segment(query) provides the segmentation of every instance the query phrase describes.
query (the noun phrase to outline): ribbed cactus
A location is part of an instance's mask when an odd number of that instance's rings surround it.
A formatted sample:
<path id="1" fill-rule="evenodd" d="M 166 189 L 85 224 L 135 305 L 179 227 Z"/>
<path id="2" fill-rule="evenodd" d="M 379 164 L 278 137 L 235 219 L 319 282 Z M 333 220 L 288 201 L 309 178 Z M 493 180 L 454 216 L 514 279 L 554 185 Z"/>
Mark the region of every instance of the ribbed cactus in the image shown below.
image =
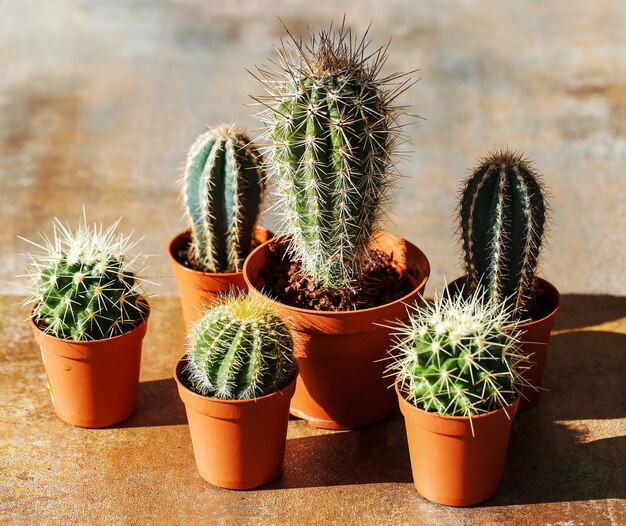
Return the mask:
<path id="1" fill-rule="evenodd" d="M 243 130 L 235 126 L 222 125 L 209 130 L 198 137 L 189 150 L 184 173 L 184 200 L 191 231 L 190 257 L 203 271 L 217 273 L 241 271 L 243 263 L 251 249 L 255 227 L 265 187 L 260 154 Z"/>
<path id="2" fill-rule="evenodd" d="M 399 389 L 409 402 L 427 411 L 449 416 L 473 416 L 507 406 L 515 399 L 524 381 L 519 374 L 528 363 L 527 358 L 518 352 L 519 336 L 511 309 L 505 305 L 489 301 L 484 290 L 479 287 L 468 298 L 461 294 L 435 297 L 434 301 L 412 307 L 408 323 L 398 325 L 397 343 L 390 351 L 395 361 L 387 368 L 390 373 L 397 376 Z"/>
<path id="3" fill-rule="evenodd" d="M 274 313 L 269 305 L 262 300 L 244 296 L 229 295 L 220 298 L 210 305 L 205 315 L 195 326 L 189 342 L 187 371 L 194 390 L 201 394 L 222 399 L 247 399 L 265 395 L 282 389 L 295 377 L 296 367 L 293 355 L 293 341 L 286 324 Z"/>
<path id="4" fill-rule="evenodd" d="M 473 290 L 480 281 L 486 287 L 492 299 L 497 303 L 506 302 L 512 304 L 518 316 L 525 312 L 531 297 L 543 234 L 546 211 L 543 191 L 539 176 L 531 163 L 518 153 L 503 151 L 490 154 L 480 161 L 465 184 L 460 203 L 460 229 L 468 278 L 467 286 Z"/>
<path id="5" fill-rule="evenodd" d="M 268 125 L 266 154 L 269 177 L 275 182 L 278 197 L 275 208 L 282 217 L 282 231 L 289 234 L 289 255 L 301 263 L 304 274 L 327 288 L 336 289 L 352 287 L 367 254 L 372 233 L 379 225 L 382 207 L 394 174 L 393 152 L 400 133 L 397 121 L 401 109 L 394 105 L 394 99 L 405 88 L 408 81 L 401 73 L 381 78 L 380 70 L 387 58 L 385 47 L 370 53 L 366 40 L 357 41 L 343 26 L 339 32 L 322 31 L 312 37 L 308 46 L 293 38 L 278 51 L 281 70 L 274 73 L 260 68 L 261 80 L 269 94 L 254 98 L 266 107 L 261 116 Z"/>
<path id="6" fill-rule="evenodd" d="M 131 268 L 140 256 L 128 257 L 128 252 L 134 248 L 128 237 L 114 233 L 120 220 L 105 230 L 102 226 L 89 225 L 84 218 L 75 232 L 56 219 L 52 239 L 44 236 L 42 244 L 30 242 L 41 249 L 41 253 L 32 255 L 29 278 L 30 296 L 26 302 L 36 304 L 32 314 L 33 320 L 43 331 L 61 339 L 80 340 L 96 340 L 115 336 L 130 330 L 142 322 L 148 312 L 148 308 L 138 289 L 138 278 Z"/>

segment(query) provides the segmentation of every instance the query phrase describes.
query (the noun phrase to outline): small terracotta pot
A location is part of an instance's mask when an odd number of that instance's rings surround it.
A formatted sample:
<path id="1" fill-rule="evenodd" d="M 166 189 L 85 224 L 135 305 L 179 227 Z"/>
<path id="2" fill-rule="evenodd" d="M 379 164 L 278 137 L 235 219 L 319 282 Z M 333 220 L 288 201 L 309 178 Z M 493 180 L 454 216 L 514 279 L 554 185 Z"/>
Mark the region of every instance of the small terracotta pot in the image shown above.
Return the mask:
<path id="1" fill-rule="evenodd" d="M 148 313 L 142 323 L 135 328 L 121 335 L 101 340 L 85 341 L 64 340 L 45 333 L 34 323 L 31 316 L 30 323 L 36 341 L 39 346 L 48 380 L 48 386 L 56 414 L 62 420 L 75 426 L 90 428 L 100 428 L 110 426 L 126 419 L 134 412 L 136 406 L 142 349 L 142 342 L 147 330 Z"/>
<path id="2" fill-rule="evenodd" d="M 469 417 L 445 417 L 419 409 L 407 401 L 399 391 L 396 384 L 396 391 L 405 421 L 414 485 L 421 495 L 434 502 L 450 506 L 470 506 L 484 501 L 496 494 L 500 487 L 513 418 L 518 410 L 519 397 L 507 407 L 472 418 L 471 426 Z"/>
<path id="3" fill-rule="evenodd" d="M 388 324 L 395 320 L 408 320 L 406 304 L 418 301 L 430 274 L 430 267 L 426 256 L 415 246 L 402 238 L 383 232 L 375 234 L 372 246 L 389 254 L 400 270 L 405 272 L 415 287 L 409 294 L 395 301 L 378 307 L 353 311 L 336 312 L 311 310 L 294 307 L 269 299 L 291 328 L 294 336 L 294 352 L 299 368 L 296 392 L 291 405 L 291 413 L 306 420 L 314 426 L 327 429 L 349 429 L 373 423 L 382 419 L 392 412 L 397 405 L 390 379 L 384 377 L 392 330 L 376 324 Z M 243 272 L 251 295 L 267 297 L 261 293 L 260 272 L 268 260 L 269 244 L 265 243 L 252 252 L 245 262 Z"/>
<path id="4" fill-rule="evenodd" d="M 178 286 L 186 329 L 188 331 L 192 328 L 194 323 L 199 319 L 207 303 L 220 294 L 235 290 L 248 290 L 242 272 L 226 273 L 209 273 L 192 269 L 182 264 L 177 258 L 178 252 L 189 243 L 189 231 L 187 230 L 176 235 L 170 242 L 168 251 L 171 267 Z M 261 244 L 272 238 L 273 234 L 266 229 L 257 226 L 255 230 L 255 240 L 257 244 Z"/>
<path id="5" fill-rule="evenodd" d="M 221 400 L 200 395 L 187 388 L 181 381 L 181 374 L 186 364 L 186 359 L 184 355 L 175 365 L 174 372 L 179 394 L 185 406 L 197 468 L 202 478 L 214 485 L 224 488 L 242 490 L 261 486 L 275 479 L 282 472 L 289 415 L 289 404 L 295 390 L 295 379 L 282 390 L 259 398 L 247 400 Z"/>
<path id="6" fill-rule="evenodd" d="M 558 290 L 549 282 L 541 278 L 536 278 L 538 294 L 547 301 L 549 314 L 542 318 L 517 326 L 522 331 L 520 351 L 527 356 L 530 362 L 529 368 L 522 372 L 523 378 L 530 384 L 523 387 L 518 409 L 523 410 L 533 405 L 538 401 L 543 383 L 543 377 L 546 364 L 551 332 L 556 322 L 561 300 Z M 459 291 L 465 282 L 466 276 L 462 276 L 449 284 L 448 288 L 452 291 Z"/>

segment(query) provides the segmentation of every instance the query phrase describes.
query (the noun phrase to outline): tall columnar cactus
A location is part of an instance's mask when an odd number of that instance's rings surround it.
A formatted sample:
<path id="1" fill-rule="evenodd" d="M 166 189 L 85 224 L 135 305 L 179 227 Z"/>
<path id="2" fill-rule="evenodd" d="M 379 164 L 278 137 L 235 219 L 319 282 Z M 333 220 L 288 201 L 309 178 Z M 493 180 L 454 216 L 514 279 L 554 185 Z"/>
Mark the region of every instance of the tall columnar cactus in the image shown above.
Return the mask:
<path id="1" fill-rule="evenodd" d="M 382 78 L 380 71 L 387 58 L 385 47 L 370 53 L 366 40 L 357 41 L 343 26 L 338 32 L 322 31 L 312 36 L 309 45 L 292 39 L 278 51 L 281 70 L 274 72 L 259 69 L 267 95 L 254 98 L 265 107 L 261 115 L 268 126 L 266 155 L 269 176 L 276 183 L 278 199 L 275 206 L 283 221 L 282 231 L 290 235 L 288 248 L 291 257 L 301 262 L 303 273 L 327 288 L 336 289 L 352 287 L 367 254 L 372 234 L 379 224 L 383 204 L 394 175 L 393 151 L 401 132 L 397 122 L 401 107 L 394 105 L 394 98 L 404 90 L 409 80 L 401 73 Z"/>
<path id="2" fill-rule="evenodd" d="M 251 250 L 255 226 L 263 197 L 265 186 L 260 154 L 243 130 L 235 126 L 222 125 L 209 130 L 198 137 L 189 150 L 184 175 L 184 199 L 191 230 L 190 257 L 206 272 L 241 272 L 243 262 Z"/>
<path id="3" fill-rule="evenodd" d="M 282 389 L 293 379 L 296 373 L 292 338 L 286 325 L 263 300 L 242 296 L 229 295 L 221 298 L 210 305 L 205 315 L 196 325 L 190 338 L 187 352 L 188 362 L 187 370 L 194 390 L 201 394 L 222 399 L 247 399 L 265 395 Z"/>
<path id="4" fill-rule="evenodd" d="M 515 399 L 524 381 L 521 376 L 522 369 L 528 365 L 528 359 L 518 351 L 519 335 L 511 309 L 504 304 L 499 304 L 489 301 L 483 288 L 478 288 L 467 298 L 462 294 L 436 297 L 434 301 L 412 307 L 408 323 L 398 325 L 397 343 L 390 351 L 394 360 L 387 370 L 397 377 L 399 389 L 409 401 L 418 407 L 427 411 L 449 416 L 473 416 L 507 406 Z"/>
<path id="5" fill-rule="evenodd" d="M 115 336 L 128 331 L 140 324 L 148 313 L 148 307 L 138 288 L 138 277 L 132 269 L 139 256 L 129 257 L 128 253 L 136 246 L 129 238 L 115 232 L 120 220 L 105 230 L 101 225 L 89 225 L 84 218 L 75 232 L 56 219 L 52 239 L 44 236 L 41 244 L 30 242 L 41 249 L 41 253 L 32 255 L 29 278 L 30 297 L 27 302 L 36 304 L 32 314 L 34 321 L 43 331 L 61 339 L 80 340 L 96 340 Z"/>
<path id="6" fill-rule="evenodd" d="M 512 303 L 518 316 L 526 311 L 532 292 L 544 230 L 546 207 L 540 178 L 532 164 L 518 153 L 504 151 L 488 154 L 475 168 L 466 182 L 460 201 L 460 229 L 465 257 L 465 265 L 470 289 L 475 288 L 479 282 L 488 290 L 493 301 Z"/>

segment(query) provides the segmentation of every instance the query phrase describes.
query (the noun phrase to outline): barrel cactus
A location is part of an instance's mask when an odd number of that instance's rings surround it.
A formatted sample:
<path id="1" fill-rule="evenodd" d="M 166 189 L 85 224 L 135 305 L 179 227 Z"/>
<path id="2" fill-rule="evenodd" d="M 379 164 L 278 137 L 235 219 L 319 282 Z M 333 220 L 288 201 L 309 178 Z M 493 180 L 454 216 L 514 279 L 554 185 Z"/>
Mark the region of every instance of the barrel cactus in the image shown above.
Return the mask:
<path id="1" fill-rule="evenodd" d="M 464 253 L 468 288 L 475 289 L 480 281 L 487 289 L 493 301 L 511 303 L 518 316 L 526 312 L 531 298 L 543 235 L 546 212 L 544 193 L 539 175 L 532 164 L 520 154 L 509 151 L 491 153 L 481 160 L 465 183 L 460 202 L 460 229 Z"/>
<path id="2" fill-rule="evenodd" d="M 371 52 L 365 40 L 356 40 L 346 28 L 335 32 L 331 29 L 313 35 L 308 45 L 292 38 L 278 50 L 281 70 L 273 71 L 260 68 L 260 79 L 267 91 L 266 95 L 255 98 L 265 107 L 260 116 L 268 126 L 266 152 L 268 174 L 276 187 L 277 201 L 275 207 L 282 219 L 282 232 L 289 235 L 288 250 L 289 256 L 302 263 L 302 273 L 327 289 L 340 289 L 354 287 L 374 231 L 380 224 L 382 209 L 394 176 L 394 150 L 400 135 L 398 120 L 401 108 L 394 104 L 395 97 L 404 89 L 409 81 L 403 73 L 382 77 L 380 71 L 387 58 L 385 47 Z"/>
<path id="3" fill-rule="evenodd" d="M 254 231 L 265 189 L 265 185 L 260 154 L 244 131 L 236 126 L 222 125 L 209 130 L 198 137 L 189 150 L 184 172 L 183 191 L 186 213 L 190 224 L 191 240 L 189 257 L 203 271 L 217 273 L 239 272 L 252 246 Z"/>
<path id="4" fill-rule="evenodd" d="M 434 301 L 411 307 L 409 321 L 398 325 L 396 345 L 390 350 L 393 360 L 388 367 L 388 372 L 397 377 L 398 387 L 407 400 L 423 410 L 447 416 L 474 416 L 507 406 L 516 398 L 524 382 L 521 373 L 528 363 L 528 359 L 518 351 L 520 333 L 510 307 L 490 301 L 485 290 L 479 287 L 469 295 L 458 294 L 435 297 Z"/>
<path id="5" fill-rule="evenodd" d="M 275 314 L 267 302 L 247 296 L 230 294 L 217 299 L 209 305 L 205 315 L 195 326 L 189 341 L 187 353 L 187 373 L 193 389 L 200 394 L 221 399 L 249 399 L 269 394 L 285 387 L 295 376 L 297 370 L 293 354 L 293 341 L 288 328 L 281 318 Z"/>
<path id="6" fill-rule="evenodd" d="M 34 323 L 46 333 L 62 339 L 77 340 L 98 340 L 122 334 L 134 328 L 144 320 L 148 313 L 147 303 L 140 293 L 138 284 L 140 279 L 132 269 L 140 257 L 127 255 L 135 246 L 129 237 L 115 233 L 120 220 L 105 229 L 100 225 L 89 225 L 84 217 L 78 228 L 74 230 L 56 219 L 52 238 L 43 236 L 43 243 L 30 242 L 40 249 L 40 253 L 32 255 L 28 286 L 30 293 L 27 303 L 35 305 L 32 315 Z"/>

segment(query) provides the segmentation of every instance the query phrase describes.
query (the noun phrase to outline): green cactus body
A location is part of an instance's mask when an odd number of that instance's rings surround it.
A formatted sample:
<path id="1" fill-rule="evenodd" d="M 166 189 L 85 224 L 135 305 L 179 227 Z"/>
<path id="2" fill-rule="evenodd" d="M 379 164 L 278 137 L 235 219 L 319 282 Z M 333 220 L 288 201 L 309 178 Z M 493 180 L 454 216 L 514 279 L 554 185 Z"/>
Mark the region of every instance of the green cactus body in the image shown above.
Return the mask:
<path id="1" fill-rule="evenodd" d="M 539 177 L 531 164 L 518 154 L 506 151 L 490 154 L 480 162 L 467 181 L 461 198 L 460 207 L 461 236 L 465 255 L 465 264 L 469 289 L 475 289 L 480 282 L 488 291 L 493 301 L 512 303 L 518 315 L 524 313 L 531 297 L 543 234 L 546 211 L 543 192 Z"/>
<path id="2" fill-rule="evenodd" d="M 234 126 L 221 126 L 203 133 L 190 148 L 184 174 L 184 198 L 191 231 L 190 257 L 206 272 L 240 272 L 244 261 L 251 249 L 255 226 L 259 213 L 265 186 L 259 153 L 242 130 Z"/>
<path id="3" fill-rule="evenodd" d="M 29 303 L 34 301 L 36 305 L 33 314 L 34 321 L 45 332 L 62 339 L 79 340 L 96 340 L 115 336 L 126 332 L 141 323 L 147 314 L 147 304 L 139 292 L 136 275 L 125 262 L 125 254 L 132 246 L 125 237 L 113 234 L 117 223 L 105 231 L 95 226 L 91 227 L 84 222 L 74 233 L 57 221 L 53 241 L 46 244 L 44 255 L 33 256 Z"/>
<path id="4" fill-rule="evenodd" d="M 336 289 L 352 287 L 367 253 L 372 234 L 379 225 L 381 209 L 392 179 L 392 151 L 400 133 L 397 124 L 398 108 L 392 105 L 395 93 L 386 89 L 387 79 L 376 78 L 386 57 L 383 49 L 371 54 L 364 52 L 366 44 L 353 42 L 346 31 L 335 35 L 321 31 L 306 48 L 299 42 L 281 52 L 282 75 L 275 76 L 262 72 L 272 81 L 266 84 L 272 92 L 266 99 L 258 98 L 268 109 L 263 115 L 269 124 L 268 171 L 277 188 L 278 201 L 276 207 L 283 220 L 283 231 L 289 235 L 289 254 L 301 263 L 303 273 L 327 288 Z"/>
<path id="5" fill-rule="evenodd" d="M 395 360 L 387 369 L 397 377 L 399 388 L 410 402 L 427 411 L 449 416 L 472 416 L 504 407 L 511 403 L 519 393 L 522 383 L 521 371 L 528 360 L 518 352 L 519 336 L 511 310 L 504 305 L 499 305 L 489 301 L 482 289 L 477 289 L 468 299 L 459 294 L 454 297 L 435 298 L 434 302 L 414 307 L 410 315 L 408 324 L 399 325 L 398 341 L 391 352 Z"/>
<path id="6" fill-rule="evenodd" d="M 187 371 L 194 390 L 201 394 L 222 399 L 247 399 L 265 395 L 282 389 L 294 378 L 296 370 L 292 338 L 286 325 L 263 300 L 242 296 L 226 296 L 210 305 L 204 317 L 197 323 L 191 336 L 187 354 L 188 362 Z"/>

